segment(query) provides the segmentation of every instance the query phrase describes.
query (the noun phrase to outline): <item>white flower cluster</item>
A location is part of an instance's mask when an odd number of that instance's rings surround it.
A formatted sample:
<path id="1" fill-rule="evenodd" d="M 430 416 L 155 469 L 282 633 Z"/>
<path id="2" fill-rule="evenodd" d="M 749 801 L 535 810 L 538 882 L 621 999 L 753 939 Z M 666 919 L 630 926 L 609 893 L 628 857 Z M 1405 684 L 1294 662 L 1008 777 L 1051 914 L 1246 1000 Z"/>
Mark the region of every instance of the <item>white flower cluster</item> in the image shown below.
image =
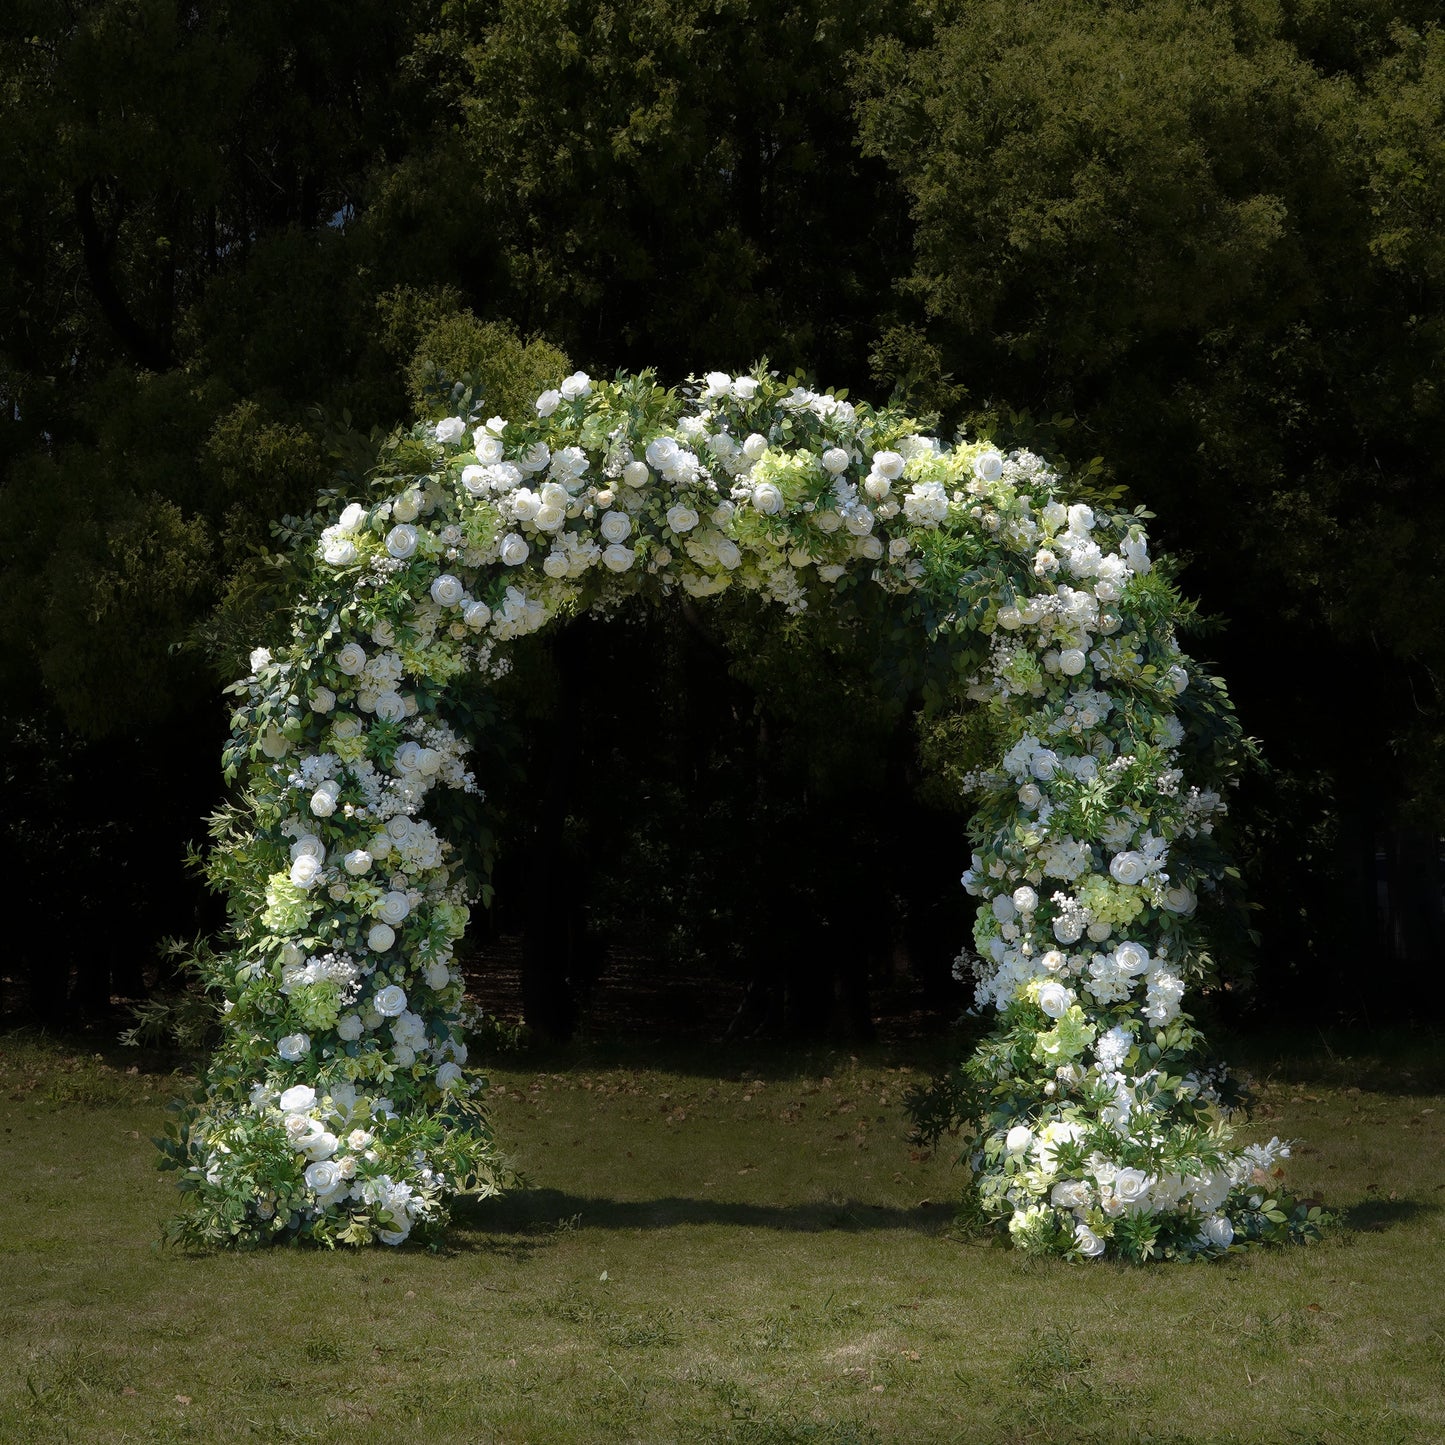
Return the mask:
<path id="1" fill-rule="evenodd" d="M 966 886 L 977 897 L 978 1003 L 996 1008 L 1036 1072 L 1012 1080 L 1013 1115 L 994 1120 L 975 1160 L 981 1194 L 1022 1244 L 1096 1256 L 1142 1215 L 1175 1220 L 1197 1252 L 1229 1245 L 1228 1193 L 1259 1165 L 1224 1148 L 1224 1125 L 1201 1065 L 1183 1083 L 1167 1074 L 1168 1049 L 1144 1058 L 1150 1032 L 1181 1027 L 1189 915 L 1214 875 L 1189 860 L 1223 806 L 1214 788 L 1185 785 L 1179 697 L 1192 681 L 1154 590 L 1148 609 L 1134 604 L 1153 571 L 1142 526 L 1065 499 L 1059 479 L 1037 455 L 920 435 L 911 419 L 759 375 L 706 374 L 680 409 L 645 376 L 600 383 L 579 371 L 537 397 L 530 417 L 445 418 L 411 433 L 426 462 L 344 509 L 315 542 L 316 591 L 297 602 L 293 645 L 253 654 L 230 756 L 247 768 L 256 836 L 232 849 L 264 909 L 237 926 L 241 954 L 210 1108 L 196 1124 L 203 1196 L 252 1167 L 248 1129 L 279 1128 L 295 1150 L 295 1178 L 256 1191 L 253 1217 L 274 1230 L 397 1243 L 417 1220 L 438 1218 L 448 1192 L 484 1172 L 490 1139 L 449 1122 L 449 1100 L 468 1090 L 460 981 L 449 960 L 469 905 L 450 843 L 421 813 L 428 800 L 476 791 L 463 744 L 436 711 L 449 680 L 468 670 L 500 676 L 510 642 L 588 607 L 604 615 L 629 596 L 702 598 L 736 587 L 795 614 L 861 578 L 910 604 L 922 588 L 943 635 L 987 635 L 987 664 L 959 685 L 959 700 L 984 708 L 1000 743 L 999 765 L 970 775 L 982 799 Z M 222 1080 L 250 1077 L 244 1101 L 226 1095 Z"/>

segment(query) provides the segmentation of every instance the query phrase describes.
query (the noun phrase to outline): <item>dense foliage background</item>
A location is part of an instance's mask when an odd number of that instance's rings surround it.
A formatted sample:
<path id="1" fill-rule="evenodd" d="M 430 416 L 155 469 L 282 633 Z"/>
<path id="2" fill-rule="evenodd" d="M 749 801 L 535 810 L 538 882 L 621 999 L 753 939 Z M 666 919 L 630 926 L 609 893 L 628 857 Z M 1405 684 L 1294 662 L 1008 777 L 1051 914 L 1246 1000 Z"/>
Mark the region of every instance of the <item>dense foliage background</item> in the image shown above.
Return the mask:
<path id="1" fill-rule="evenodd" d="M 1445 518 L 1445 35 L 1428 0 L 972 0 L 966 3 L 721 0 L 320 0 L 301 8 L 276 0 L 15 0 L 0 35 L 0 675 L 8 718 L 0 860 L 31 906 L 66 920 L 58 942 L 20 959 L 30 1007 L 51 1023 L 141 989 L 158 940 L 214 921 L 181 856 L 216 797 L 224 711 L 217 696 L 285 597 L 272 523 L 367 463 L 378 435 L 427 401 L 440 375 L 477 374 L 503 412 L 564 369 L 656 366 L 664 379 L 757 360 L 941 413 L 945 434 L 962 425 L 1104 467 L 1091 484 L 1154 507 L 1156 545 L 1187 557 L 1185 584 L 1222 623 L 1191 646 L 1217 662 L 1266 761 L 1234 812 L 1257 914 L 1256 1000 L 1304 1019 L 1439 1004 L 1432 972 L 1442 941 L 1440 850 L 1445 593 L 1429 581 Z M 673 951 L 731 952 L 762 990 L 758 1016 L 789 1027 L 867 1026 L 867 971 L 911 943 L 916 968 L 946 991 L 948 940 L 965 934 L 963 898 L 937 904 L 964 859 L 948 800 L 920 783 L 905 680 L 848 671 L 825 626 L 744 666 L 721 652 L 704 619 L 684 616 L 562 637 L 522 670 L 506 715 L 511 763 L 496 762 L 500 896 L 523 923 L 549 852 L 591 860 L 589 894 L 530 933 L 535 1015 L 562 1031 L 589 932 L 632 927 Z M 643 816 L 608 811 L 619 769 L 650 775 Z M 1358 986 L 1361 965 L 1393 983 L 1383 996 Z"/>

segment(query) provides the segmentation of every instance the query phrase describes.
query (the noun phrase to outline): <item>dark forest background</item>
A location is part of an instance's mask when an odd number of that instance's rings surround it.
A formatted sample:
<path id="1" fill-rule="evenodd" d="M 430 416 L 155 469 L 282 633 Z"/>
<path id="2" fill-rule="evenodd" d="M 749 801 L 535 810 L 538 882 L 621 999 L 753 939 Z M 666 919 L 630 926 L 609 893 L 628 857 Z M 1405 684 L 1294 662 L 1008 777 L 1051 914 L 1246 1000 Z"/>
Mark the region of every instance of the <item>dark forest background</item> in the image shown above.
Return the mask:
<path id="1" fill-rule="evenodd" d="M 58 1026 L 155 987 L 159 939 L 214 928 L 217 911 L 182 858 L 220 794 L 221 687 L 276 616 L 275 521 L 366 464 L 378 437 L 423 404 L 438 376 L 481 375 L 501 405 L 563 371 L 655 367 L 666 382 L 706 369 L 772 365 L 1052 453 L 1155 511 L 1154 546 L 1186 559 L 1185 584 L 1215 623 L 1188 644 L 1223 674 L 1263 758 L 1232 810 L 1259 945 L 1221 944 L 1238 1016 L 1315 1023 L 1440 1015 L 1445 593 L 1435 575 L 1445 519 L 1445 41 L 1432 0 L 878 0 L 615 0 L 196 0 L 9 0 L 0 34 L 0 678 L 6 727 L 0 845 L 11 910 L 9 1005 Z M 907 968 L 940 1007 L 956 1004 L 947 967 L 967 928 L 960 815 L 918 754 L 907 692 L 820 620 L 788 640 L 750 621 L 682 614 L 568 629 L 524 657 L 483 750 L 497 839 L 496 914 L 477 931 L 522 934 L 529 1018 L 556 1034 L 574 1023 L 578 983 L 618 939 L 672 970 L 701 960 L 748 983 L 746 1028 L 867 1031 L 870 979 Z"/>

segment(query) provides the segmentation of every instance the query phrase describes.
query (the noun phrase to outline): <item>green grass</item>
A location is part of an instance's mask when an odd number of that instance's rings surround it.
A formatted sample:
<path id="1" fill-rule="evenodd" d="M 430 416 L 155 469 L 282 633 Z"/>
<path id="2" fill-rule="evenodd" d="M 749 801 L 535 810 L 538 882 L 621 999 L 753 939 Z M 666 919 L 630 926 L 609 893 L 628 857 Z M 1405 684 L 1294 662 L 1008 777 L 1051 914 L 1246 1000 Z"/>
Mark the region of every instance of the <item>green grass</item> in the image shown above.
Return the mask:
<path id="1" fill-rule="evenodd" d="M 1342 1211 L 1345 1224 L 1320 1247 L 1238 1257 L 1211 1266 L 1083 1267 L 1032 1261 L 953 1231 L 950 1203 L 961 1181 L 948 1162 L 910 1152 L 900 1097 L 922 1074 L 883 1050 L 856 1057 L 703 1050 L 682 1058 L 621 1047 L 510 1061 L 494 1071 L 496 1119 L 532 1189 L 462 1210 L 443 1251 L 188 1256 L 157 1247 L 158 1225 L 176 1199 L 147 1142 L 174 1081 L 20 1035 L 0 1039 L 0 1145 L 6 1206 L 0 1237 L 0 1441 L 681 1441 L 766 1445 L 912 1441 L 1395 1442 L 1445 1439 L 1445 1171 L 1440 1158 L 1445 1086 L 1432 1046 L 1392 1057 L 1255 1050 L 1263 1091 L 1254 1133 L 1303 1137 L 1291 1178 Z"/>

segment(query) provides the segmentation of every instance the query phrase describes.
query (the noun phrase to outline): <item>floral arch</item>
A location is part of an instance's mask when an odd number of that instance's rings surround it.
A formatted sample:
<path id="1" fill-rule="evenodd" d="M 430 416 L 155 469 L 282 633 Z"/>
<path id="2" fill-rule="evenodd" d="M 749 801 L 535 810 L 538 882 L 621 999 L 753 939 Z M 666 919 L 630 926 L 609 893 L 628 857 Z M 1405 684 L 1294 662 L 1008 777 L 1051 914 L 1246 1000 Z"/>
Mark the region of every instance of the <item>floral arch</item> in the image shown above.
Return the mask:
<path id="1" fill-rule="evenodd" d="M 394 1243 L 445 1220 L 448 1198 L 499 1187 L 494 1144 L 464 1040 L 462 979 L 451 958 L 476 891 L 446 833 L 448 806 L 477 791 L 462 737 L 447 722 L 446 685 L 463 672 L 501 676 L 512 640 L 566 617 L 633 597 L 705 596 L 739 587 L 794 615 L 855 586 L 896 593 L 930 646 L 952 649 L 954 686 L 938 706 L 981 710 L 996 761 L 971 773 L 973 856 L 962 883 L 979 901 L 973 949 L 959 956 L 997 1025 L 963 1070 L 977 1202 L 1021 1247 L 1082 1257 L 1214 1256 L 1244 1241 L 1308 1235 L 1318 1216 L 1283 1203 L 1270 1178 L 1283 1145 L 1235 1146 L 1224 1100 L 1181 1002 L 1204 968 L 1192 915 L 1227 867 L 1212 835 L 1240 737 L 1222 689 L 1180 653 L 1174 627 L 1186 609 L 1150 558 L 1141 516 L 1105 514 L 1076 499 L 1043 459 L 976 441 L 943 446 L 909 417 L 758 375 L 713 374 L 676 392 L 642 374 L 599 383 L 579 371 L 537 398 L 530 417 L 449 416 L 393 438 L 365 499 L 351 501 L 308 543 L 287 645 L 254 653 L 237 697 L 225 769 L 245 797 L 216 816 L 210 875 L 228 893 L 235 944 L 209 978 L 224 996 L 225 1032 L 199 1096 L 161 1147 L 191 1198 L 178 1238 L 245 1245 L 298 1236 L 329 1244 Z"/>

